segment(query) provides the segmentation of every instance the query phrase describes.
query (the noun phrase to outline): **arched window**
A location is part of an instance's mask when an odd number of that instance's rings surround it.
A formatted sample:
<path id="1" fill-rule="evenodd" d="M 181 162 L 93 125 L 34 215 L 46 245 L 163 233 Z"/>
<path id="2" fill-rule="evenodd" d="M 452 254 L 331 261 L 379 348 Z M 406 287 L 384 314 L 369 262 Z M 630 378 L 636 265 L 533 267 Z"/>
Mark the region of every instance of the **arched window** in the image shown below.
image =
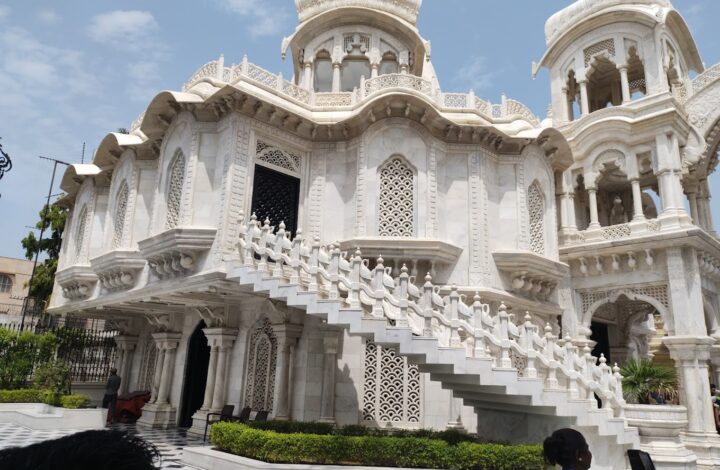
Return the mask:
<path id="1" fill-rule="evenodd" d="M 88 220 L 88 213 L 87 206 L 83 206 L 79 214 L 78 219 L 78 223 L 75 236 L 75 258 L 77 262 L 80 258 L 85 241 Z"/>
<path id="2" fill-rule="evenodd" d="M 406 426 L 411 426 L 419 424 L 421 420 L 421 406 L 420 374 L 417 365 L 408 364 L 407 359 L 400 356 L 395 349 L 378 345 L 368 340 L 365 351 L 363 400 L 362 409 L 362 418 L 364 422 L 372 422 L 379 425 Z"/>
<path id="3" fill-rule="evenodd" d="M 399 69 L 398 63 L 397 56 L 391 52 L 386 52 L 382 57 L 379 68 L 379 75 L 389 74 L 393 74 L 398 73 Z"/>
<path id="4" fill-rule="evenodd" d="M 112 249 L 118 248 L 122 245 L 123 241 L 124 230 L 129 196 L 129 189 L 126 181 L 123 181 L 117 194 L 116 201 L 115 215 L 114 216 L 113 225 L 114 231 L 112 243 Z"/>
<path id="5" fill-rule="evenodd" d="M 314 90 L 317 92 L 332 92 L 332 78 L 333 70 L 331 57 L 329 52 L 323 50 L 317 53 L 315 60 L 314 81 Z"/>
<path id="6" fill-rule="evenodd" d="M 381 166 L 379 171 L 380 181 L 378 216 L 378 235 L 388 237 L 414 237 L 414 200 L 415 186 L 413 169 L 399 156 L 394 156 Z"/>
<path id="7" fill-rule="evenodd" d="M 166 197 L 166 228 L 169 229 L 175 228 L 179 223 L 182 194 L 184 183 L 186 161 L 182 152 L 179 151 L 170 167 Z"/>
<path id="8" fill-rule="evenodd" d="M 0 293 L 7 293 L 11 291 L 13 284 L 12 279 L 9 275 L 1 274 L 0 275 Z"/>
<path id="9" fill-rule="evenodd" d="M 528 204 L 530 231 L 530 247 L 532 252 L 542 255 L 545 253 L 544 218 L 545 207 L 544 206 L 544 198 L 539 185 L 535 181 L 530 187 L 528 191 Z"/>
<path id="10" fill-rule="evenodd" d="M 246 375 L 245 406 L 249 406 L 253 411 L 266 411 L 271 412 L 273 407 L 276 366 L 277 360 L 277 338 L 267 317 L 255 330 L 252 334 L 249 343 L 247 369 Z"/>
<path id="11" fill-rule="evenodd" d="M 371 74 L 371 67 L 368 59 L 361 47 L 354 45 L 349 50 L 348 54 L 342 63 L 341 90 L 346 92 L 351 91 L 360 86 L 361 77 L 370 78 Z"/>
<path id="12" fill-rule="evenodd" d="M 630 95 L 632 100 L 640 98 L 647 94 L 647 90 L 644 66 L 639 56 L 635 47 L 631 47 L 628 52 L 628 79 Z"/>

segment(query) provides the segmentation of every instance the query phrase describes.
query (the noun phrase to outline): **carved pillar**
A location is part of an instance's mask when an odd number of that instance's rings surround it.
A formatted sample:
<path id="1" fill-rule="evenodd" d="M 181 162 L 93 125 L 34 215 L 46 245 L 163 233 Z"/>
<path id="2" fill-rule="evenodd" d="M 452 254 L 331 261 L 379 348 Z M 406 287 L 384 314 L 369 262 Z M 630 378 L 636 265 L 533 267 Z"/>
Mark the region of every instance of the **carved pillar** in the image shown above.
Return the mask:
<path id="1" fill-rule="evenodd" d="M 320 422 L 335 423 L 335 392 L 337 361 L 337 357 L 339 338 L 339 332 L 332 330 L 327 330 L 323 339 L 324 348 L 323 377 L 321 399 L 321 407 Z"/>
<path id="2" fill-rule="evenodd" d="M 277 420 L 289 420 L 292 415 L 291 403 L 292 401 L 292 372 L 294 360 L 293 352 L 298 339 L 302 331 L 302 325 L 286 324 L 272 326 L 278 339 L 278 350 L 275 385 L 276 385 L 274 404 L 275 408 L 273 417 Z"/>
<path id="3" fill-rule="evenodd" d="M 334 93 L 340 92 L 341 86 L 341 63 L 333 63 L 332 89 Z"/>
<path id="4" fill-rule="evenodd" d="M 686 446 L 698 455 L 698 464 L 714 468 L 720 464 L 720 439 L 715 428 L 714 413 L 709 396 L 708 362 L 711 348 L 715 340 L 709 337 L 695 336 L 672 336 L 663 338 L 663 344 L 667 346 L 675 363 L 680 381 L 680 394 L 681 404 L 686 405 L 688 423 L 686 432 L 682 436 Z"/>
<path id="5" fill-rule="evenodd" d="M 153 338 L 159 343 L 159 347 L 163 350 L 163 357 L 160 380 L 157 398 L 156 402 L 158 405 L 169 404 L 169 393 L 174 371 L 175 355 L 178 344 L 181 337 L 180 333 L 154 333 Z"/>
<path id="6" fill-rule="evenodd" d="M 587 89 L 588 84 L 587 80 L 583 80 L 579 82 L 581 95 L 581 108 L 582 116 L 587 116 L 590 112 L 588 88 Z"/>
<path id="7" fill-rule="evenodd" d="M 642 207 L 642 194 L 639 179 L 633 178 L 631 181 L 632 188 L 633 206 L 633 221 L 641 221 L 645 220 L 645 218 Z"/>
<path id="8" fill-rule="evenodd" d="M 600 228 L 598 213 L 596 188 L 592 187 L 587 188 L 590 210 L 590 223 L 588 227 L 590 229 L 596 229 Z"/>
<path id="9" fill-rule="evenodd" d="M 565 117 L 567 121 L 574 121 L 573 102 L 573 97 L 570 96 L 568 87 L 562 87 L 562 95 L 563 103 L 565 103 Z"/>
<path id="10" fill-rule="evenodd" d="M 378 75 L 379 64 L 375 63 L 371 64 L 371 77 L 369 78 L 376 78 Z"/>
<path id="11" fill-rule="evenodd" d="M 215 412 L 219 412 L 226 403 L 227 379 L 227 374 L 229 363 L 229 356 L 238 333 L 236 329 L 229 329 L 219 328 L 205 333 L 219 351 L 217 364 L 214 373 L 215 377 L 211 411 Z"/>
<path id="12" fill-rule="evenodd" d="M 684 195 L 682 185 L 682 167 L 678 138 L 673 134 L 664 134 L 656 135 L 656 142 L 658 169 L 657 174 L 660 185 L 660 194 L 663 206 L 661 216 L 664 226 L 675 227 L 691 223 L 684 205 Z"/>
<path id="13" fill-rule="evenodd" d="M 158 398 L 159 389 L 162 370 L 164 359 L 165 351 L 157 340 L 155 340 L 155 347 L 157 351 L 155 362 L 155 370 L 153 376 L 153 380 L 151 398 L 151 403 L 156 403 Z"/>
<path id="14" fill-rule="evenodd" d="M 700 225 L 698 205 L 697 195 L 697 191 L 688 192 L 688 197 L 690 209 L 690 216 L 694 224 Z"/>
<path id="15" fill-rule="evenodd" d="M 622 100 L 623 105 L 631 101 L 631 97 L 628 76 L 628 69 L 627 65 L 619 65 L 618 68 L 620 72 L 621 78 Z"/>
<path id="16" fill-rule="evenodd" d="M 210 358 L 209 360 L 207 377 L 203 403 L 200 409 L 203 411 L 208 411 L 212 407 L 213 395 L 216 377 L 215 370 L 216 370 L 218 353 L 218 346 L 211 343 L 208 337 L 208 341 L 210 344 Z"/>
<path id="17" fill-rule="evenodd" d="M 308 61 L 304 65 L 303 87 L 309 91 L 313 89 L 313 84 L 312 69 L 313 63 Z"/>
<path id="18" fill-rule="evenodd" d="M 119 360 L 117 365 L 118 373 L 121 378 L 121 385 L 119 391 L 120 394 L 127 393 L 130 380 L 130 376 L 134 354 L 138 341 L 138 336 L 119 335 L 114 338 L 117 346 Z"/>

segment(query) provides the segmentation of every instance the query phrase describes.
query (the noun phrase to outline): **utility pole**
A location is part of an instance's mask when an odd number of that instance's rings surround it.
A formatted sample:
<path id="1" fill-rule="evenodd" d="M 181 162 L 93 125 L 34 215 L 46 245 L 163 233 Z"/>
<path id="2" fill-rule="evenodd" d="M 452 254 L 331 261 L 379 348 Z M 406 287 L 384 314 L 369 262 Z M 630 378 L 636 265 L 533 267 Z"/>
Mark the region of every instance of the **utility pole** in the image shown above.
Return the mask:
<path id="1" fill-rule="evenodd" d="M 54 162 L 52 177 L 47 197 L 45 209 L 46 211 L 50 211 L 50 201 L 51 197 L 58 164 L 69 166 L 71 164 L 57 159 L 39 156 L 40 159 L 46 160 Z M 42 223 L 36 251 L 34 263 L 30 279 L 28 282 L 29 290 L 31 289 L 33 280 L 36 272 L 36 269 L 41 248 L 40 248 L 46 226 L 46 224 Z M 21 325 L 20 330 L 24 330 L 24 322 L 28 305 L 29 296 L 29 292 L 25 299 L 22 312 Z"/>

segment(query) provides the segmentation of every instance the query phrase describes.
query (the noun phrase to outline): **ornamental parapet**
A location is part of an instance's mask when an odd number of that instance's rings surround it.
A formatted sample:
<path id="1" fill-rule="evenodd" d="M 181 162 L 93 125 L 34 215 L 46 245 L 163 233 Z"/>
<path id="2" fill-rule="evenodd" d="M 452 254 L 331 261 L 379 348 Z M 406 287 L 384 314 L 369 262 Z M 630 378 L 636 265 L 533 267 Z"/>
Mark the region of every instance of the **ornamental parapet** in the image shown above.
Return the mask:
<path id="1" fill-rule="evenodd" d="M 511 122 L 517 120 L 524 120 L 534 127 L 540 127 L 540 121 L 529 108 L 520 102 L 503 97 L 502 103 L 494 104 L 476 97 L 474 92 L 462 93 L 444 93 L 430 81 L 416 75 L 400 73 L 382 75 L 361 81 L 360 86 L 349 92 L 319 92 L 299 86 L 283 78 L 282 74 L 275 74 L 249 62 L 245 56 L 242 63 L 225 68 L 223 57 L 200 67 L 182 87 L 182 92 L 191 92 L 193 88 L 203 83 L 209 84 L 214 87 L 237 86 L 244 82 L 265 90 L 309 111 L 319 112 L 338 109 L 349 110 L 355 109 L 382 94 L 398 92 L 409 92 L 423 96 L 435 104 L 441 111 L 450 112 L 462 111 L 475 113 L 489 122 Z M 141 127 L 143 115 L 133 123 L 132 130 L 136 130 Z"/>
<path id="2" fill-rule="evenodd" d="M 171 229 L 139 242 L 140 255 L 149 265 L 152 274 L 161 279 L 170 278 L 188 274 L 196 270 L 198 257 L 210 249 L 214 241 L 217 230 L 213 228 L 201 227 L 186 227 Z"/>
<path id="3" fill-rule="evenodd" d="M 137 250 L 114 250 L 95 258 L 90 261 L 92 269 L 97 275 L 102 287 L 108 291 L 118 291 L 132 288 L 136 283 L 140 273 L 146 265 L 146 261 Z"/>
<path id="4" fill-rule="evenodd" d="M 56 272 L 55 279 L 62 289 L 63 297 L 69 300 L 78 300 L 88 298 L 92 293 L 95 285 L 99 278 L 89 265 L 74 265 Z"/>

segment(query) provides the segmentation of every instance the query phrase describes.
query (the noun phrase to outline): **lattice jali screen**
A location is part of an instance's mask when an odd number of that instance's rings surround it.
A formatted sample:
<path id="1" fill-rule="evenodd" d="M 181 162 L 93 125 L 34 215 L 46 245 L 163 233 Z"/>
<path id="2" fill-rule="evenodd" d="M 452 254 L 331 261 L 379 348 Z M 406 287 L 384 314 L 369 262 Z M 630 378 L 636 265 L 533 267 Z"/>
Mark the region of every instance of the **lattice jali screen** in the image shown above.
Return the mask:
<path id="1" fill-rule="evenodd" d="M 153 383 L 156 365 L 157 355 L 157 348 L 152 337 L 148 337 L 145 343 L 145 349 L 143 354 L 139 378 L 137 386 L 137 390 L 147 391 L 151 391 Z"/>
<path id="2" fill-rule="evenodd" d="M 608 299 L 615 291 L 626 291 L 638 295 L 642 295 L 653 298 L 665 307 L 669 309 L 669 302 L 667 290 L 667 285 L 661 284 L 659 285 L 651 285 L 602 291 L 595 290 L 580 292 L 581 302 L 583 313 L 587 312 L 594 303 L 600 300 Z"/>
<path id="3" fill-rule="evenodd" d="M 116 205 L 113 223 L 113 232 L 112 249 L 118 248 L 123 244 L 123 239 L 126 215 L 129 196 L 129 190 L 127 182 L 123 181 L 116 200 Z"/>
<path id="4" fill-rule="evenodd" d="M 584 50 L 584 58 L 585 66 L 587 66 L 595 55 L 602 52 L 606 52 L 612 57 L 614 57 L 616 52 L 615 49 L 614 39 L 608 39 L 597 43 L 591 46 Z"/>
<path id="5" fill-rule="evenodd" d="M 286 170 L 299 175 L 301 167 L 301 157 L 290 152 L 282 150 L 266 143 L 258 140 L 256 147 L 256 159 L 261 162 Z"/>
<path id="6" fill-rule="evenodd" d="M 408 364 L 407 359 L 398 355 L 396 350 L 392 348 L 387 348 L 368 341 L 366 345 L 363 399 L 363 421 L 383 425 L 414 427 L 420 424 L 421 418 L 421 395 L 420 374 L 417 366 Z"/>
<path id="7" fill-rule="evenodd" d="M 393 157 L 381 166 L 379 174 L 380 183 L 378 215 L 378 235 L 388 237 L 414 237 L 414 202 L 415 184 L 413 171 L 401 157 Z"/>
<path id="8" fill-rule="evenodd" d="M 537 183 L 533 183 L 528 190 L 528 196 L 529 225 L 530 231 L 530 247 L 533 252 L 541 255 L 545 253 L 544 218 L 544 198 L 542 192 Z"/>
<path id="9" fill-rule="evenodd" d="M 78 217 L 78 224 L 76 232 L 75 241 L 75 260 L 80 262 L 80 259 L 85 241 L 86 234 L 89 215 L 88 211 L 87 206 L 83 206 L 80 213 Z"/>
<path id="10" fill-rule="evenodd" d="M 272 411 L 274 398 L 275 377 L 277 360 L 277 339 L 268 319 L 264 319 L 261 325 L 257 327 L 250 338 L 246 378 L 245 405 L 250 407 L 255 411 Z"/>
<path id="11" fill-rule="evenodd" d="M 185 170 L 186 164 L 184 155 L 178 152 L 171 166 L 170 171 L 169 182 L 167 187 L 166 208 L 166 228 L 171 229 L 177 227 L 180 219 L 180 211 L 185 175 Z"/>

